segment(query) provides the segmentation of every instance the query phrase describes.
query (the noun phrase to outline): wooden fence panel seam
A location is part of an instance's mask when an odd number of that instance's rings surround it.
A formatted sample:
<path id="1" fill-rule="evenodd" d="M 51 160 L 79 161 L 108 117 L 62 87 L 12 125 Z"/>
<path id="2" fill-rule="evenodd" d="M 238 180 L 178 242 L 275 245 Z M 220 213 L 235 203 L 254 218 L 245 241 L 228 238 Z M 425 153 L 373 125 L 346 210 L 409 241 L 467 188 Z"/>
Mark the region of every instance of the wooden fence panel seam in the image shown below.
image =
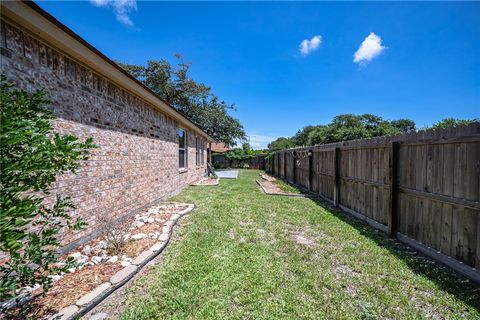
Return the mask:
<path id="1" fill-rule="evenodd" d="M 295 148 L 275 153 L 266 168 L 270 167 L 273 174 L 314 193 L 340 207 L 367 219 L 373 225 L 380 225 L 390 236 L 395 237 L 400 233 L 438 251 L 455 258 L 472 267 L 480 268 L 480 122 L 468 126 L 421 132 L 410 133 L 402 135 L 355 140 L 325 145 Z"/>

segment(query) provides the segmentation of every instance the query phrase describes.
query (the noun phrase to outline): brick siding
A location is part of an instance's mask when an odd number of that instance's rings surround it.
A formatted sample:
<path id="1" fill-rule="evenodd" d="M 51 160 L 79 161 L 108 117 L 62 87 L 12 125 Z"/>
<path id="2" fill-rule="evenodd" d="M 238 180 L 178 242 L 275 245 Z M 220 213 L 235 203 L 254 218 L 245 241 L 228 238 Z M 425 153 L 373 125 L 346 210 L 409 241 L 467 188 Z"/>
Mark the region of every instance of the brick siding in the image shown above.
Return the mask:
<path id="1" fill-rule="evenodd" d="M 91 136 L 98 147 L 92 151 L 90 159 L 82 163 L 81 169 L 75 174 L 66 174 L 59 177 L 52 187 L 52 198 L 45 201 L 52 201 L 56 193 L 71 196 L 77 207 L 73 215 L 83 217 L 89 225 L 88 229 L 79 233 L 70 233 L 65 235 L 63 245 L 87 236 L 96 230 L 96 222 L 101 215 L 121 217 L 149 204 L 172 195 L 190 183 L 202 177 L 206 171 L 206 166 L 196 166 L 195 157 L 195 133 L 187 130 L 188 154 L 188 169 L 184 172 L 179 172 L 178 140 L 177 135 L 178 125 L 174 119 L 163 114 L 140 98 L 119 87 L 104 76 L 88 68 L 38 39 L 19 27 L 2 19 L 1 30 L 1 72 L 7 76 L 7 80 L 30 92 L 41 88 L 45 89 L 51 102 L 49 106 L 56 118 L 53 124 L 56 131 L 62 134 L 74 134 L 82 140 Z M 207 155 L 204 149 L 204 158 L 206 163 Z"/>

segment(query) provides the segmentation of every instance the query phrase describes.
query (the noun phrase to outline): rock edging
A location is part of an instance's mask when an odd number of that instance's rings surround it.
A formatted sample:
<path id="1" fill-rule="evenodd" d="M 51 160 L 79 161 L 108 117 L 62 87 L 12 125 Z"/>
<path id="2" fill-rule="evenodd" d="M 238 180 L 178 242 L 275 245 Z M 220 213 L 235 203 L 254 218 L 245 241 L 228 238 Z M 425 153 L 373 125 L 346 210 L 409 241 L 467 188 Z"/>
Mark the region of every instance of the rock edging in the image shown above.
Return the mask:
<path id="1" fill-rule="evenodd" d="M 256 182 L 260 187 L 264 193 L 268 195 L 283 196 L 291 197 L 304 198 L 310 198 L 314 197 L 314 196 L 306 194 L 288 193 L 284 192 L 270 192 L 266 190 L 266 189 L 261 182 L 257 179 Z"/>
<path id="2" fill-rule="evenodd" d="M 162 229 L 162 233 L 157 242 L 148 249 L 139 254 L 132 262 L 132 264 L 123 268 L 113 275 L 111 277 L 109 282 L 104 282 L 91 291 L 82 296 L 77 302 L 64 308 L 54 315 L 49 318 L 49 320 L 71 320 L 79 318 L 86 314 L 115 291 L 127 283 L 131 279 L 150 261 L 156 257 L 162 252 L 169 242 L 173 233 L 173 228 L 180 218 L 187 214 L 195 208 L 194 204 L 167 202 L 163 202 L 170 204 L 188 205 L 187 208 L 171 216 L 169 220 L 171 223 Z"/>
<path id="3" fill-rule="evenodd" d="M 221 179 L 217 177 L 215 180 L 215 182 L 211 184 L 203 184 L 204 181 L 212 180 L 211 179 L 207 177 L 191 184 L 189 185 L 192 186 L 215 186 L 219 185 L 220 180 Z"/>

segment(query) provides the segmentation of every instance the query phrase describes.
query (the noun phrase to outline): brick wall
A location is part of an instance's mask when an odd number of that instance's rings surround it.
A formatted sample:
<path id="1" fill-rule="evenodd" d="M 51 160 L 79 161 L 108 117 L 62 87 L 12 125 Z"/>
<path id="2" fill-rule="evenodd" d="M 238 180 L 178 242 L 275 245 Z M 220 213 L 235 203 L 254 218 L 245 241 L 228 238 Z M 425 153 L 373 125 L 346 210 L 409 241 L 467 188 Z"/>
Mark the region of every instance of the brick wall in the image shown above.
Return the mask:
<path id="1" fill-rule="evenodd" d="M 98 148 L 92 151 L 90 159 L 84 162 L 76 175 L 68 174 L 58 177 L 57 181 L 52 187 L 52 197 L 57 193 L 71 196 L 77 207 L 73 216 L 81 216 L 89 223 L 89 228 L 81 233 L 65 235 L 64 244 L 84 238 L 95 231 L 96 221 L 102 215 L 121 217 L 153 202 L 163 199 L 203 176 L 206 170 L 205 166 L 196 166 L 195 157 L 195 133 L 187 130 L 188 152 L 188 170 L 179 173 L 178 139 L 177 135 L 178 125 L 175 120 L 161 113 L 140 98 L 119 87 L 104 76 L 99 74 L 31 35 L 12 23 L 2 20 L 1 29 L 1 72 L 7 75 L 7 80 L 30 92 L 42 88 L 46 90 L 51 103 L 50 107 L 55 116 L 54 129 L 62 134 L 71 133 L 83 139 L 91 136 Z M 205 163 L 207 157 L 204 150 Z"/>

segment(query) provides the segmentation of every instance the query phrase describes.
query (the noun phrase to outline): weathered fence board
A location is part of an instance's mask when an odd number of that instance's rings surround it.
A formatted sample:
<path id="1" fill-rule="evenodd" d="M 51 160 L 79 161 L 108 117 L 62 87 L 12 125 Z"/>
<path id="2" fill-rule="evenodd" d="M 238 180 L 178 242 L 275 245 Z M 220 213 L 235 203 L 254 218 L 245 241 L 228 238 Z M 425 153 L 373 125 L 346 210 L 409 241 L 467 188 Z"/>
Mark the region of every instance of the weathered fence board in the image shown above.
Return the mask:
<path id="1" fill-rule="evenodd" d="M 297 148 L 275 153 L 273 157 L 273 174 L 309 190 L 349 211 L 379 223 L 393 235 L 397 232 L 474 267 L 480 267 L 480 123 L 475 123 L 467 126 L 424 131 L 394 136 L 349 141 L 325 145 Z"/>

